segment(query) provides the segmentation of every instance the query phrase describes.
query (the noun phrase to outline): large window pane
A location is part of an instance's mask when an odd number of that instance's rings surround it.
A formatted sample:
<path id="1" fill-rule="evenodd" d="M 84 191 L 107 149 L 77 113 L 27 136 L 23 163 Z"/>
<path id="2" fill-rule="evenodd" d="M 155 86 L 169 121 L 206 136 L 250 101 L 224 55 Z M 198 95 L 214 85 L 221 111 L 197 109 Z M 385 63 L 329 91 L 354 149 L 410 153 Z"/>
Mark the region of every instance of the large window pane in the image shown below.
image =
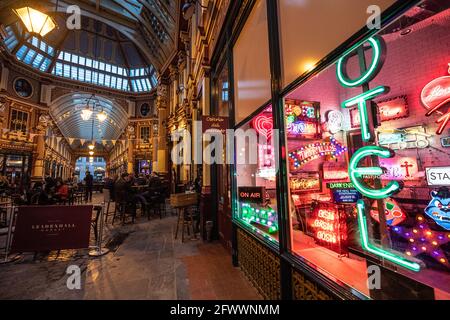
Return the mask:
<path id="1" fill-rule="evenodd" d="M 280 36 L 282 52 L 282 61 L 284 85 L 287 85 L 299 76 L 312 68 L 315 64 L 365 25 L 368 18 L 367 9 L 370 5 L 379 5 L 382 10 L 393 4 L 396 0 L 321 0 L 307 1 L 279 0 Z M 259 44 L 254 49 L 259 48 Z"/>
<path id="2" fill-rule="evenodd" d="M 438 105 L 449 95 L 442 89 L 448 79 L 448 44 L 450 40 L 450 9 L 442 9 L 430 15 L 419 15 L 413 20 L 401 18 L 380 32 L 379 36 L 386 43 L 385 62 L 377 76 L 369 84 L 369 89 L 388 85 L 390 92 L 373 97 L 374 107 L 380 122 L 376 127 L 374 143 L 363 142 L 360 117 L 357 107 L 341 108 L 343 102 L 362 93 L 362 87 L 345 88 L 337 78 L 336 63 L 302 86 L 295 89 L 286 96 L 284 108 L 286 123 L 286 131 L 291 228 L 291 248 L 294 253 L 328 276 L 372 298 L 382 298 L 384 294 L 399 292 L 406 298 L 416 295 L 424 299 L 450 299 L 450 216 L 447 207 L 450 197 L 450 181 L 444 177 L 450 171 L 450 156 L 448 138 L 450 126 L 442 121 L 442 116 L 450 113 L 446 104 Z M 351 159 L 374 144 L 388 151 L 386 158 L 376 156 L 382 169 L 379 173 L 367 171 L 358 178 L 349 176 L 356 171 Z M 375 263 L 383 267 L 382 277 L 394 274 L 381 288 L 376 290 L 367 286 L 368 267 Z M 354 78 L 360 74 L 359 56 L 351 56 L 345 67 L 349 77 Z M 404 185 L 399 192 L 374 199 L 380 188 L 400 181 Z M 379 166 L 373 160 L 365 158 L 357 164 L 359 168 Z M 373 50 L 366 44 L 365 56 L 360 56 L 370 66 Z M 365 209 L 357 210 L 356 201 L 365 199 Z M 364 194 L 360 185 L 374 189 L 375 193 Z M 414 8 L 406 16 L 416 16 L 418 8 Z M 438 108 L 428 116 L 424 116 L 432 106 Z M 406 286 L 414 286 L 414 291 L 401 289 Z M 438 1 L 440 8 L 445 8 L 444 1 Z M 396 260 L 387 260 L 392 254 Z"/>
<path id="3" fill-rule="evenodd" d="M 267 17 L 266 1 L 260 0 L 256 3 L 233 49 L 234 69 L 235 105 L 235 113 L 236 123 L 238 123 L 260 107 L 271 98 L 269 51 Z"/>

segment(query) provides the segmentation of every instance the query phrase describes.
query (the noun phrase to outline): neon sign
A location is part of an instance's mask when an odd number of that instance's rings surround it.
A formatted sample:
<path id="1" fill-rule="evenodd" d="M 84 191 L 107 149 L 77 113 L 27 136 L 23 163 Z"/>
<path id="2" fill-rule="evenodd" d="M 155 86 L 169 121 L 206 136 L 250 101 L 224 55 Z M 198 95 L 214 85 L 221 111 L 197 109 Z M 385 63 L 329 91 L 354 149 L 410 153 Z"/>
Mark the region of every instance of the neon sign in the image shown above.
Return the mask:
<path id="1" fill-rule="evenodd" d="M 362 175 L 381 175 L 384 171 L 379 167 L 358 167 L 359 162 L 368 157 L 373 157 L 390 158 L 394 156 L 393 151 L 382 147 L 374 146 L 366 146 L 356 151 L 351 160 L 349 166 L 349 173 L 350 179 L 358 191 L 365 196 L 372 199 L 382 199 L 390 196 L 401 190 L 401 185 L 395 181 L 390 181 L 386 186 L 379 188 L 373 188 L 367 185 L 362 179 Z M 372 48 L 372 61 L 368 69 L 361 73 L 356 79 L 350 80 L 346 72 L 346 65 L 350 52 L 337 61 L 337 78 L 341 85 L 345 87 L 355 87 L 364 85 L 374 78 L 379 71 L 384 61 L 384 41 L 379 36 L 368 39 L 368 42 Z M 372 104 L 370 100 L 380 95 L 388 92 L 389 88 L 385 86 L 378 86 L 359 95 L 343 102 L 341 107 L 346 108 L 357 106 L 359 112 L 361 127 L 361 134 L 363 142 L 373 142 L 375 139 L 374 127 L 375 127 L 374 115 L 372 113 Z M 360 199 L 357 203 L 358 224 L 360 232 L 361 245 L 363 249 L 375 255 L 379 256 L 404 267 L 414 271 L 420 271 L 420 265 L 405 258 L 373 244 L 370 240 L 365 214 L 367 209 L 366 200 Z M 358 51 L 359 56 L 364 56 L 364 49 Z"/>
<path id="2" fill-rule="evenodd" d="M 308 135 L 312 135 L 316 134 L 317 130 L 317 125 L 318 124 L 309 122 L 299 121 L 300 122 L 288 123 L 287 126 L 287 130 L 296 136 L 305 134 Z"/>
<path id="3" fill-rule="evenodd" d="M 421 254 L 426 254 L 446 267 L 450 267 L 450 265 L 442 246 L 450 242 L 450 233 L 438 232 L 431 229 L 426 222 L 425 218 L 419 214 L 416 218 L 416 224 L 411 228 L 407 228 L 399 226 L 394 227 L 391 229 L 404 239 L 407 239 L 409 244 L 405 252 L 407 256 L 415 257 Z"/>
<path id="4" fill-rule="evenodd" d="M 321 142 L 310 144 L 303 147 L 298 150 L 289 153 L 289 161 L 291 166 L 291 170 L 295 171 L 299 169 L 303 165 L 311 161 L 323 156 L 327 156 L 331 159 L 335 159 L 338 156 L 347 151 L 347 148 L 341 144 L 334 138 L 330 138 L 330 142 Z"/>
<path id="5" fill-rule="evenodd" d="M 381 121 L 387 121 L 394 120 L 407 117 L 409 116 L 409 112 L 408 107 L 405 96 L 402 96 L 382 101 L 377 103 L 380 115 Z"/>
<path id="6" fill-rule="evenodd" d="M 319 111 L 319 104 L 316 102 L 312 102 L 291 100 L 287 100 L 285 105 L 286 127 L 288 132 L 288 136 L 292 138 L 300 137 L 305 138 L 320 138 L 321 136 L 319 129 L 320 116 Z"/>
<path id="7" fill-rule="evenodd" d="M 396 226 L 402 222 L 406 219 L 406 215 L 395 200 L 391 198 L 386 198 L 384 201 L 384 210 L 386 218 L 387 224 L 390 226 Z M 379 222 L 379 214 L 377 206 L 377 202 L 375 201 L 371 211 L 370 212 L 372 218 L 378 222 Z"/>
<path id="8" fill-rule="evenodd" d="M 358 224 L 360 232 L 360 239 L 362 248 L 367 251 L 373 254 L 395 263 L 401 266 L 416 272 L 420 271 L 420 266 L 418 263 L 411 261 L 405 257 L 392 253 L 391 251 L 385 250 L 373 244 L 369 241 L 369 237 L 367 223 L 366 218 L 364 213 L 366 209 L 366 205 L 364 200 L 360 199 L 357 203 Z"/>
<path id="9" fill-rule="evenodd" d="M 250 225 L 250 224 L 255 223 L 267 227 L 269 233 L 273 233 L 278 231 L 278 218 L 276 212 L 272 208 L 268 207 L 267 208 L 261 207 L 255 207 L 247 203 L 242 203 L 241 206 L 242 218 L 246 223 Z"/>
<path id="10" fill-rule="evenodd" d="M 323 176 L 324 180 L 345 180 L 349 178 L 348 171 L 347 167 L 345 163 L 327 162 L 323 164 Z"/>
<path id="11" fill-rule="evenodd" d="M 316 110 L 316 106 L 312 103 L 304 102 L 300 102 L 287 100 L 285 106 L 285 111 L 288 123 L 293 122 L 300 120 L 313 120 L 317 119 Z"/>
<path id="12" fill-rule="evenodd" d="M 326 205 L 321 203 L 313 212 L 310 224 L 315 240 L 320 244 L 324 245 L 341 254 L 345 249 L 345 243 L 347 239 L 346 224 L 345 220 L 339 214 L 338 210 L 333 206 Z"/>
<path id="13" fill-rule="evenodd" d="M 450 190 L 446 187 L 442 187 L 437 191 L 431 191 L 431 200 L 429 204 L 425 209 L 425 213 L 436 222 L 436 224 L 445 229 L 450 231 Z"/>
<path id="14" fill-rule="evenodd" d="M 258 144 L 258 169 L 257 176 L 265 179 L 272 180 L 276 177 L 275 162 L 273 147 L 272 145 Z"/>
<path id="15" fill-rule="evenodd" d="M 384 187 L 379 189 L 375 189 L 367 185 L 362 179 L 366 176 L 381 176 L 384 170 L 380 167 L 358 167 L 358 164 L 364 159 L 375 155 L 382 158 L 392 158 L 394 154 L 391 150 L 382 147 L 374 146 L 367 146 L 359 149 L 353 156 L 349 164 L 349 174 L 350 178 L 353 183 L 355 188 L 366 197 L 374 199 L 382 199 L 391 196 L 402 189 L 399 182 L 395 181 L 391 181 Z"/>
<path id="16" fill-rule="evenodd" d="M 374 140 L 374 135 L 370 130 L 368 109 L 367 105 L 367 101 L 368 101 L 382 94 L 389 92 L 389 88 L 385 86 L 379 86 L 375 88 L 367 91 L 357 96 L 347 100 L 342 103 L 342 108 L 348 108 L 352 107 L 356 105 L 358 108 L 359 115 L 361 127 L 361 133 L 363 141 L 368 142 Z"/>
<path id="17" fill-rule="evenodd" d="M 325 113 L 326 119 L 326 126 L 328 131 L 332 134 L 334 134 L 342 130 L 343 126 L 344 118 L 343 113 L 337 110 L 330 110 Z"/>
<path id="18" fill-rule="evenodd" d="M 418 148 L 422 149 L 428 147 L 430 143 L 428 139 L 432 135 L 425 132 L 425 128 L 422 126 L 415 126 L 399 129 L 384 129 L 379 131 L 378 136 L 378 141 L 379 145 L 385 146 L 393 150 L 398 150 Z"/>
<path id="19" fill-rule="evenodd" d="M 450 110 L 448 107 L 446 113 L 441 109 L 450 102 L 450 76 L 444 76 L 435 79 L 428 83 L 423 89 L 421 93 L 421 99 L 422 103 L 427 110 L 426 116 L 431 116 L 434 112 L 440 116 L 436 122 L 439 126 L 436 132 L 439 136 L 444 130 L 450 120 Z M 450 62 L 448 72 L 450 75 Z"/>
<path id="20" fill-rule="evenodd" d="M 313 191 L 320 190 L 320 181 L 319 179 L 309 178 L 290 178 L 290 190 L 294 192 L 295 191 Z"/>
<path id="21" fill-rule="evenodd" d="M 414 180 L 418 178 L 418 166 L 416 158 L 410 157 L 403 157 L 399 158 L 395 157 L 395 158 L 388 159 L 380 161 L 380 165 L 386 169 L 386 171 L 381 177 L 381 179 L 388 180 Z"/>
<path id="22" fill-rule="evenodd" d="M 253 127 L 258 133 L 259 134 L 263 136 L 268 140 L 269 142 L 271 138 L 273 133 L 273 120 L 271 115 L 267 115 L 261 114 L 257 116 L 256 116 L 252 122 Z"/>

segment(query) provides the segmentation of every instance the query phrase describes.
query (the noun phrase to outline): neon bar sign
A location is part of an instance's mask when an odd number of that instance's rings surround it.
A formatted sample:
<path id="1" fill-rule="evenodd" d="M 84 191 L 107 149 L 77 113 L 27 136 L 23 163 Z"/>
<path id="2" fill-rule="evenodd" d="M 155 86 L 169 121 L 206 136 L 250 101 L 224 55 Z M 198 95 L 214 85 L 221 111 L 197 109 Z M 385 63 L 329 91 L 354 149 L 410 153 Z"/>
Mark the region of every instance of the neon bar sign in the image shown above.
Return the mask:
<path id="1" fill-rule="evenodd" d="M 322 205 L 314 211 L 313 215 L 313 219 L 311 221 L 311 227 L 313 231 L 314 237 L 318 243 L 324 243 L 330 246 L 332 250 L 339 252 L 343 250 L 342 246 L 346 240 L 346 227 L 345 220 L 341 219 L 338 212 L 335 207 Z"/>
<path id="2" fill-rule="evenodd" d="M 331 137 L 330 142 L 324 142 L 311 144 L 303 147 L 293 152 L 289 153 L 289 160 L 291 165 L 291 169 L 295 171 L 299 169 L 303 165 L 309 162 L 322 156 L 330 156 L 331 158 L 335 158 L 340 155 L 348 149 L 341 144 L 335 139 Z"/>
<path id="3" fill-rule="evenodd" d="M 363 160 L 374 156 L 384 158 L 392 158 L 395 153 L 391 150 L 383 147 L 375 146 L 365 146 L 356 151 L 349 163 L 349 173 L 350 179 L 356 189 L 365 196 L 372 199 L 383 199 L 391 196 L 401 190 L 401 184 L 396 181 L 390 181 L 386 186 L 379 188 L 373 188 L 364 182 L 363 177 L 367 175 L 381 176 L 384 173 L 382 167 L 358 167 L 359 163 Z M 345 55 L 338 60 L 336 70 L 338 80 L 342 86 L 350 88 L 355 87 L 362 86 L 370 81 L 377 75 L 381 68 L 384 61 L 384 40 L 380 37 L 376 36 L 367 40 L 372 49 L 372 60 L 368 69 L 355 79 L 349 79 L 346 66 L 350 54 Z M 389 87 L 383 86 L 378 86 L 343 102 L 341 106 L 344 108 L 350 108 L 356 105 L 358 108 L 361 127 L 361 134 L 363 142 L 375 142 L 375 136 L 373 118 L 371 106 L 371 100 L 389 91 Z M 357 203 L 358 224 L 360 231 L 360 235 L 361 245 L 364 250 L 397 264 L 414 271 L 420 271 L 420 265 L 410 260 L 403 256 L 395 254 L 371 243 L 369 236 L 365 213 L 370 206 L 367 200 L 359 199 Z"/>
<path id="4" fill-rule="evenodd" d="M 421 93 L 421 99 L 422 103 L 427 110 L 426 116 L 430 116 L 434 113 L 438 114 L 441 118 L 438 118 L 436 122 L 439 126 L 435 134 L 441 135 L 450 120 L 450 108 L 447 109 L 446 113 L 442 110 L 445 105 L 449 104 L 450 100 L 450 76 L 444 76 L 435 79 L 428 83 L 423 89 Z M 450 62 L 448 72 L 450 75 Z"/>

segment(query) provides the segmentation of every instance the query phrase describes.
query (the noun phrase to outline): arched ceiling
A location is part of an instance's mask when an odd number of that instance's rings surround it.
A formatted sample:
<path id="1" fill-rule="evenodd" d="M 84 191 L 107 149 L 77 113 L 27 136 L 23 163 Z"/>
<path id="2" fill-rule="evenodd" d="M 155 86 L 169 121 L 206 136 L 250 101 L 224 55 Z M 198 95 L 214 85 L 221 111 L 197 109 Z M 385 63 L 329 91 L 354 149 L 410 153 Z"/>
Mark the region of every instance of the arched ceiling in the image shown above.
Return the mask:
<path id="1" fill-rule="evenodd" d="M 119 138 L 126 126 L 128 117 L 126 112 L 122 106 L 107 98 L 97 95 L 93 96 L 89 103 L 91 111 L 95 101 L 96 106 L 90 120 L 86 121 L 81 118 L 81 111 L 85 108 L 88 101 L 93 95 L 81 93 L 76 93 L 63 96 L 54 101 L 50 108 L 50 113 L 53 119 L 62 133 L 66 138 L 85 139 L 87 142 L 93 139 L 99 142 L 102 140 L 115 140 Z M 97 115 L 102 109 L 107 113 L 108 117 L 104 122 L 100 123 L 97 118 Z"/>
<path id="2" fill-rule="evenodd" d="M 130 68 L 137 68 L 152 65 L 158 70 L 164 65 L 171 55 L 176 45 L 175 37 L 180 0 L 44 0 L 0 0 L 0 22 L 5 25 L 11 25 L 18 21 L 17 16 L 10 9 L 29 6 L 51 15 L 57 23 L 58 28 L 45 36 L 45 41 L 55 47 L 57 51 L 64 50 L 79 54 L 83 51 L 87 54 L 99 54 L 110 60 L 114 60 Z M 66 26 L 67 13 L 67 6 L 76 5 L 80 8 L 83 19 L 81 30 L 68 30 Z M 101 45 L 96 53 L 93 47 L 95 34 L 99 34 Z M 101 22 L 101 24 L 94 24 L 93 20 Z"/>

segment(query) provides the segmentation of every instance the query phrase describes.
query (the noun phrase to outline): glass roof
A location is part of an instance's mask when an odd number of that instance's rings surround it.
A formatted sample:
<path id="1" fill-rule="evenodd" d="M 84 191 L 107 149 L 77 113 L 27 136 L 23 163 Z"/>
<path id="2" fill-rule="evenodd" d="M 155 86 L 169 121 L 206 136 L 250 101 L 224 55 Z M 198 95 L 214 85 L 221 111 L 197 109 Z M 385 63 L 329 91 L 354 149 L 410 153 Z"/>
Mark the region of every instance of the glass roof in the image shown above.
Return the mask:
<path id="1" fill-rule="evenodd" d="M 155 69 L 152 66 L 140 68 L 126 68 L 99 60 L 93 59 L 65 51 L 60 50 L 56 58 L 56 50 L 45 42 L 29 34 L 24 35 L 26 40 L 18 49 L 19 41 L 12 27 L 6 27 L 7 37 L 4 42 L 11 54 L 15 55 L 18 60 L 42 72 L 50 73 L 56 76 L 65 78 L 81 82 L 88 83 L 128 92 L 147 92 L 151 90 L 155 87 L 157 82 Z"/>

